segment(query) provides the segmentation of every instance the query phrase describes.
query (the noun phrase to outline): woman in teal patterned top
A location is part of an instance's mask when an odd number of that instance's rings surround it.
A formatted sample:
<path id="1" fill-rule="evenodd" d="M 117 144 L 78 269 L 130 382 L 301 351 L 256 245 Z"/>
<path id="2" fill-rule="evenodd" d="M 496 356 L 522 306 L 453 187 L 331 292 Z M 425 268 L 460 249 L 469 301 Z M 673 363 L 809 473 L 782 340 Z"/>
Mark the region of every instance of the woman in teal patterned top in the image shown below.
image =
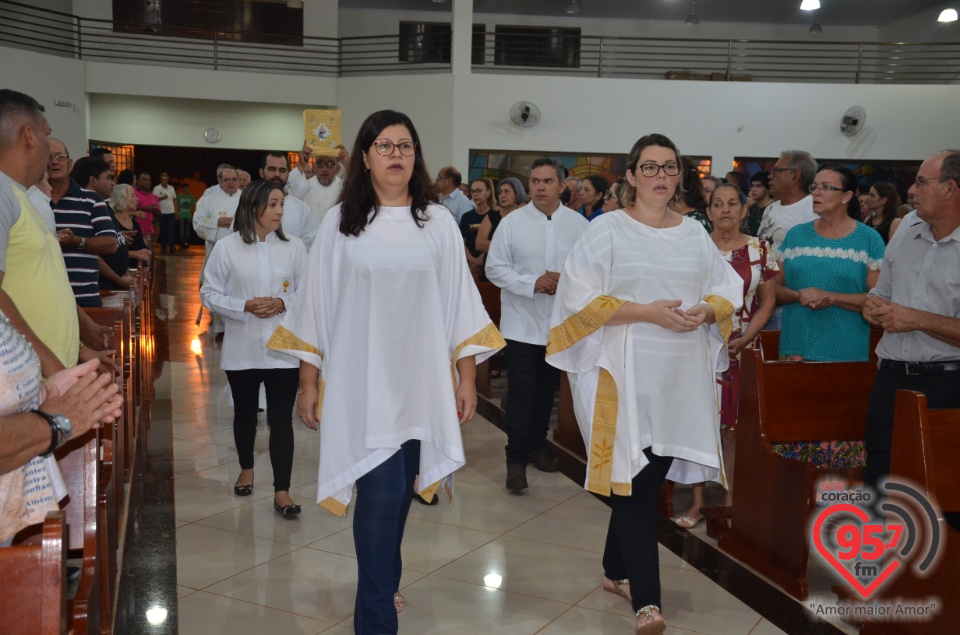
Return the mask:
<path id="1" fill-rule="evenodd" d="M 869 356 L 870 326 L 862 317 L 860 311 L 868 291 L 875 286 L 883 258 L 885 246 L 878 232 L 860 222 L 859 202 L 855 196 L 856 176 L 842 165 L 825 165 L 819 169 L 810 190 L 813 198 L 813 210 L 819 217 L 816 221 L 794 226 L 779 247 L 782 257 L 778 279 L 777 302 L 785 305 L 779 355 L 784 359 L 812 361 L 866 361 Z M 862 442 L 818 442 L 780 445 L 776 451 L 787 457 L 810 461 L 821 467 L 861 465 L 864 460 Z"/>

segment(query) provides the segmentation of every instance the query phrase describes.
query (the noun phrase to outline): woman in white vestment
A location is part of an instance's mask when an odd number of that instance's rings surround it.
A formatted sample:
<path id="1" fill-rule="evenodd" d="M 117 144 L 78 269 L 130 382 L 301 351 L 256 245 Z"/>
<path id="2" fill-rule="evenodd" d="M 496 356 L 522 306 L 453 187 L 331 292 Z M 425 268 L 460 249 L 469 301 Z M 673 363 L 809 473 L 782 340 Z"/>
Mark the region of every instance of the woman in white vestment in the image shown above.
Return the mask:
<path id="1" fill-rule="evenodd" d="M 625 208 L 605 214 L 593 222 L 569 254 L 560 277 L 547 351 L 547 361 L 569 374 L 577 419 L 589 451 L 585 489 L 611 498 L 612 511 L 603 560 L 603 588 L 631 600 L 636 617 L 636 633 L 660 633 L 666 628 L 661 612 L 657 533 L 657 500 L 664 478 L 685 483 L 723 479 L 715 373 L 727 367 L 726 340 L 731 332 L 733 312 L 742 304 L 742 280 L 722 257 L 699 222 L 667 209 L 683 194 L 680 152 L 666 136 L 654 134 L 642 137 L 629 153 L 625 185 L 617 192 Z"/>
<path id="2" fill-rule="evenodd" d="M 234 435 L 241 471 L 233 489 L 238 497 L 252 494 L 254 479 L 254 446 L 256 441 L 260 386 L 265 387 L 270 459 L 273 473 L 274 509 L 286 519 L 292 519 L 302 511 L 289 495 L 294 445 L 292 426 L 292 414 L 298 383 L 298 362 L 287 355 L 268 350 L 266 344 L 284 312 L 294 308 L 307 260 L 307 250 L 298 238 L 285 236 L 281 226 L 284 196 L 282 185 L 263 179 L 247 187 L 240 196 L 234 223 L 235 231 L 215 243 L 205 266 L 200 296 L 204 305 L 225 319 L 225 334 L 219 362 L 227 376 L 234 402 Z"/>
<path id="3" fill-rule="evenodd" d="M 475 385 L 476 364 L 506 345 L 485 311 L 467 265 L 459 228 L 446 208 L 439 206 L 414 126 L 406 115 L 391 110 L 370 114 L 357 135 L 340 201 L 325 217 L 310 254 L 308 271 L 298 307 L 286 317 L 267 346 L 300 358 L 298 414 L 309 427 L 320 430 L 318 504 L 339 515 L 345 514 L 356 484 L 357 496 L 353 527 L 359 574 L 354 623 L 357 635 L 396 633 L 404 599 L 398 592 L 401 573 L 401 542 L 418 472 L 420 495 L 429 501 L 443 480 L 448 494 L 451 474 L 465 463 L 459 426 L 473 417 L 477 401 Z"/>

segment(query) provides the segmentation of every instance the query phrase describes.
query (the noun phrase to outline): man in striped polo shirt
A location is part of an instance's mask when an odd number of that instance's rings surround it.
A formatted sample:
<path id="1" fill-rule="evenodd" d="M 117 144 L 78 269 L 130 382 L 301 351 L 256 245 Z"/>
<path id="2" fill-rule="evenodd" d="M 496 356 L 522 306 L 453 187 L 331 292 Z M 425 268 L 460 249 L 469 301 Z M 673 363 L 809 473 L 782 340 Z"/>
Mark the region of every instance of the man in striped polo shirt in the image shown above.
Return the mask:
<path id="1" fill-rule="evenodd" d="M 52 189 L 51 206 L 54 211 L 57 228 L 57 236 L 62 250 L 69 279 L 77 304 L 82 307 L 101 307 L 99 281 L 99 264 L 98 255 L 115 253 L 118 247 L 118 237 L 103 199 L 96 193 L 82 188 L 69 177 L 71 163 L 67 149 L 61 141 L 50 138 L 50 159 L 47 165 L 48 179 Z"/>

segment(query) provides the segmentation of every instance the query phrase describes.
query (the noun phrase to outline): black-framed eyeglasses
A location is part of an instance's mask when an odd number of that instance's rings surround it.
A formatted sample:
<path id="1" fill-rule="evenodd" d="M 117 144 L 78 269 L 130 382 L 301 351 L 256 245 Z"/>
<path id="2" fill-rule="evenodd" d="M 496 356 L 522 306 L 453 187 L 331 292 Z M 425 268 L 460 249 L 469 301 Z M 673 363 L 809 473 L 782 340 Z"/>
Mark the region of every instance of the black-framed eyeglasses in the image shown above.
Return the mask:
<path id="1" fill-rule="evenodd" d="M 680 165 L 676 162 L 670 162 L 663 164 L 658 164 L 651 162 L 640 164 L 639 169 L 642 175 L 646 177 L 656 177 L 662 169 L 664 175 L 671 176 L 677 176 L 680 172 Z"/>
<path id="2" fill-rule="evenodd" d="M 784 168 L 773 168 L 771 171 L 771 175 L 774 175 L 783 172 L 796 171 L 799 169 L 797 168 L 786 167 Z"/>
<path id="3" fill-rule="evenodd" d="M 315 166 L 319 167 L 323 167 L 329 169 L 336 167 L 337 161 L 333 159 L 329 159 L 325 160 L 315 160 Z"/>
<path id="4" fill-rule="evenodd" d="M 915 179 L 915 184 L 917 188 L 922 188 L 929 183 L 934 181 L 938 182 L 949 181 L 954 181 L 960 187 L 960 182 L 956 178 L 950 177 L 938 177 L 934 178 L 918 176 Z"/>
<path id="5" fill-rule="evenodd" d="M 472 194 L 481 194 L 485 193 L 486 190 L 482 189 L 471 189 L 470 192 Z"/>
<path id="6" fill-rule="evenodd" d="M 608 190 L 603 196 L 603 199 L 606 200 L 616 199 L 618 197 L 615 193 Z"/>
<path id="7" fill-rule="evenodd" d="M 69 159 L 69 154 L 63 153 L 57 152 L 59 153 L 54 153 L 50 154 L 50 159 L 53 160 L 63 161 Z"/>
<path id="8" fill-rule="evenodd" d="M 821 184 L 813 183 L 807 188 L 810 193 L 816 192 L 818 189 L 822 191 L 829 192 L 840 192 L 844 191 L 842 187 L 838 187 L 827 184 Z"/>
<path id="9" fill-rule="evenodd" d="M 414 156 L 416 149 L 416 144 L 411 141 L 404 141 L 397 143 L 385 140 L 378 140 L 372 144 L 377 153 L 382 156 L 390 156 L 396 147 L 402 156 Z"/>

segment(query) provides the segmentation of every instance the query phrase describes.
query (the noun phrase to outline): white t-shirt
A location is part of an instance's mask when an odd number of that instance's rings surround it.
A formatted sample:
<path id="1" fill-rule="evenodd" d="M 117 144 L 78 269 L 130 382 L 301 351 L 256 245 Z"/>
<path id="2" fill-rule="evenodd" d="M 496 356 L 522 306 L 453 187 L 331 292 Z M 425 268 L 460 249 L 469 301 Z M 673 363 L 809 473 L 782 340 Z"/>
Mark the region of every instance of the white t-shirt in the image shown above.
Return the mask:
<path id="1" fill-rule="evenodd" d="M 160 206 L 160 210 L 162 214 L 174 214 L 176 211 L 176 194 L 175 190 L 172 186 L 168 185 L 165 187 L 162 185 L 158 185 L 153 188 L 153 194 L 157 196 Z"/>

